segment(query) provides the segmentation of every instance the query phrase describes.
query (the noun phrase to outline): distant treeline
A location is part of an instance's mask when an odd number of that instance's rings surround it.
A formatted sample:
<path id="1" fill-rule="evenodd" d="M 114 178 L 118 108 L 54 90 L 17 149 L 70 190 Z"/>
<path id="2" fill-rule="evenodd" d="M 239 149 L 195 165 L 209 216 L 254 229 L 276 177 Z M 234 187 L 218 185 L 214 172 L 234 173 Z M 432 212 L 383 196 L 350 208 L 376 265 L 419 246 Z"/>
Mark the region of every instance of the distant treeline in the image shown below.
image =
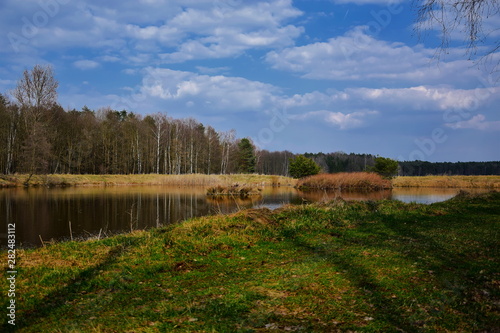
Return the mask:
<path id="1" fill-rule="evenodd" d="M 200 173 L 207 174 L 222 174 L 244 172 L 254 172 L 262 174 L 288 175 L 290 159 L 297 155 L 288 151 L 267 151 L 251 146 L 252 153 L 241 144 L 244 139 L 238 139 L 234 130 L 221 132 L 192 118 L 174 119 L 162 113 L 142 116 L 131 112 L 114 110 L 105 108 L 95 111 L 85 107 L 81 110 L 64 110 L 57 102 L 45 107 L 33 108 L 10 102 L 6 97 L 0 94 L 0 173 L 57 173 L 90 174 L 141 174 L 145 173 L 178 174 Z M 400 175 L 412 176 L 442 174 L 481 175 L 500 175 L 500 162 L 481 162 L 435 163 L 414 161 L 400 163 Z M 376 155 L 335 152 L 331 153 L 305 153 L 306 157 L 312 158 L 327 173 L 367 171 L 373 166 Z M 251 168 L 241 166 L 247 165 L 250 159 Z"/>
<path id="2" fill-rule="evenodd" d="M 400 170 L 400 175 L 405 176 L 414 176 L 437 175 L 500 175 L 500 161 L 484 162 L 437 162 L 415 161 L 407 161 L 403 162 L 399 162 Z"/>
<path id="3" fill-rule="evenodd" d="M 437 162 L 415 161 L 403 161 L 399 163 L 399 170 L 398 175 L 403 176 L 449 175 L 500 175 L 500 161 L 484 162 Z M 344 172 L 348 172 L 369 171 L 374 164 L 376 156 L 368 154 L 348 154 L 341 152 L 333 153 L 319 153 L 315 154 L 309 153 L 304 155 L 311 158 L 322 167 L 324 171 L 329 173 Z"/>

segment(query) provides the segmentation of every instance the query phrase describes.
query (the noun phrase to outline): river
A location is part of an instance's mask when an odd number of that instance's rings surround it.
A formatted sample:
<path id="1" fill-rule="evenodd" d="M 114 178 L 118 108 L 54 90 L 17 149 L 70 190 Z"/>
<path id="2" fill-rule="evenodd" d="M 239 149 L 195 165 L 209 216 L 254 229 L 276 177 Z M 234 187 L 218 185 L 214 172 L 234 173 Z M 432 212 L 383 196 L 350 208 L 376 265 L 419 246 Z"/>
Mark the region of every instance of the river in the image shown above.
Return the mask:
<path id="1" fill-rule="evenodd" d="M 140 186 L 107 187 L 30 188 L 0 189 L 0 215 L 4 221 L 0 226 L 0 243 L 3 249 L 7 243 L 7 224 L 16 223 L 16 243 L 21 247 L 40 246 L 44 242 L 74 238 L 86 238 L 100 235 L 104 237 L 115 233 L 161 226 L 204 215 L 233 212 L 239 209 L 253 207 L 266 207 L 273 209 L 288 203 L 297 204 L 332 199 L 340 195 L 347 200 L 368 200 L 393 199 L 408 202 L 430 203 L 446 200 L 457 194 L 460 189 L 412 188 L 396 188 L 391 190 L 369 193 L 312 192 L 306 193 L 287 187 L 272 187 L 264 188 L 261 196 L 252 196 L 247 199 L 239 199 L 224 200 L 206 197 L 204 187 Z"/>

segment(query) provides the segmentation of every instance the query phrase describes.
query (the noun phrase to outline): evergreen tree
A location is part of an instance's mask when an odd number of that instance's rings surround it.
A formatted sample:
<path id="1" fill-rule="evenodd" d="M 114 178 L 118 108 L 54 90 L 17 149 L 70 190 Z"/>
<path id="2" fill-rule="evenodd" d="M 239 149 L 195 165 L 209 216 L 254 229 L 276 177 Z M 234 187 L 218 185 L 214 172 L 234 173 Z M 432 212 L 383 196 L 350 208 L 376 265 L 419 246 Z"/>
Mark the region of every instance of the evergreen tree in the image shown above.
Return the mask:
<path id="1" fill-rule="evenodd" d="M 247 138 L 242 138 L 238 144 L 238 171 L 242 173 L 255 173 L 256 162 L 255 149 L 251 141 Z"/>
<path id="2" fill-rule="evenodd" d="M 399 165 L 398 162 L 389 158 L 380 157 L 376 157 L 378 158 L 375 158 L 375 164 L 373 168 L 370 170 L 376 173 L 377 173 L 385 178 L 390 178 L 396 175 L 398 172 Z"/>
<path id="3" fill-rule="evenodd" d="M 318 174 L 321 169 L 318 164 L 311 159 L 306 157 L 303 155 L 299 155 L 294 158 L 290 160 L 289 173 L 294 178 L 300 178 L 312 175 Z"/>

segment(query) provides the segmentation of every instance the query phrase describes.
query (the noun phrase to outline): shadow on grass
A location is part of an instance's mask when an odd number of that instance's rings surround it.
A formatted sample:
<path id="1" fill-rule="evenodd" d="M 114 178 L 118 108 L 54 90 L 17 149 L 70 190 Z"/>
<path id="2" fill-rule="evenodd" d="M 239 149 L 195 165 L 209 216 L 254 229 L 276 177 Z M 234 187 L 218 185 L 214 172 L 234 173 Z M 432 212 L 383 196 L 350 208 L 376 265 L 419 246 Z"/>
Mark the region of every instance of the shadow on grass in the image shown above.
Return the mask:
<path id="1" fill-rule="evenodd" d="M 335 239 L 335 247 L 316 244 L 314 240 L 294 235 L 288 239 L 298 246 L 331 263 L 361 292 L 364 303 L 373 305 L 371 311 L 374 320 L 369 327 L 386 331 L 417 332 L 433 327 L 452 331 L 456 329 L 474 332 L 497 332 L 500 325 L 500 291 L 497 286 L 500 274 L 498 267 L 498 243 L 499 219 L 498 210 L 490 207 L 487 211 L 481 205 L 465 204 L 466 209 L 454 210 L 455 202 L 435 206 L 435 215 L 432 208 L 419 210 L 403 204 L 388 213 L 377 212 L 377 207 L 372 207 L 373 214 L 357 216 L 358 223 L 354 230 Z M 389 287 L 380 281 L 361 253 L 364 250 L 397 253 L 396 268 L 414 270 L 418 276 L 414 290 L 408 281 L 393 281 Z M 351 322 L 345 329 L 357 329 L 356 324 Z M 401 296 L 393 297 L 392 292 L 399 292 Z M 491 230 L 491 235 L 480 234 Z M 443 214 L 442 210 L 448 208 L 449 212 Z"/>
<path id="2" fill-rule="evenodd" d="M 409 327 L 408 323 L 405 319 L 405 313 L 403 313 L 402 306 L 398 300 L 394 300 L 385 288 L 376 279 L 370 270 L 357 263 L 356 257 L 349 256 L 345 256 L 336 252 L 317 248 L 295 238 L 294 244 L 309 251 L 316 256 L 319 256 L 325 259 L 333 265 L 339 270 L 343 272 L 343 276 L 347 278 L 357 290 L 364 292 L 364 300 L 369 304 L 373 304 L 372 312 L 376 314 L 376 319 L 381 322 L 385 328 L 391 328 L 397 331 L 412 332 L 418 332 L 416 328 Z M 348 327 L 342 326 L 342 329 L 356 329 L 354 323 L 346 323 Z"/>
<path id="3" fill-rule="evenodd" d="M 428 273 L 435 289 L 432 293 L 436 295 L 427 306 L 433 309 L 434 315 L 429 319 L 441 322 L 441 327 L 453 330 L 457 328 L 453 324 L 465 325 L 474 332 L 500 332 L 500 291 L 495 284 L 499 277 L 500 273 L 498 264 L 499 260 L 498 235 L 500 224 L 499 215 L 492 214 L 488 217 L 484 210 L 469 208 L 469 209 L 443 216 L 421 216 L 416 222 L 414 217 L 398 218 L 392 216 L 379 220 L 382 224 L 399 238 L 408 242 L 408 246 L 402 246 L 399 251 L 409 261 L 416 263 L 419 271 Z M 461 323 L 450 322 L 451 318 L 460 319 Z"/>
<path id="4" fill-rule="evenodd" d="M 102 261 L 97 264 L 82 271 L 76 276 L 68 280 L 64 286 L 54 291 L 35 303 L 29 308 L 22 309 L 16 317 L 16 324 L 14 327 L 6 322 L 1 328 L 2 331 L 12 331 L 21 329 L 35 324 L 45 317 L 49 317 L 51 313 L 67 305 L 68 302 L 71 302 L 82 296 L 82 292 L 97 274 L 116 262 L 116 261 L 127 249 L 131 244 L 119 245 L 113 247 Z"/>

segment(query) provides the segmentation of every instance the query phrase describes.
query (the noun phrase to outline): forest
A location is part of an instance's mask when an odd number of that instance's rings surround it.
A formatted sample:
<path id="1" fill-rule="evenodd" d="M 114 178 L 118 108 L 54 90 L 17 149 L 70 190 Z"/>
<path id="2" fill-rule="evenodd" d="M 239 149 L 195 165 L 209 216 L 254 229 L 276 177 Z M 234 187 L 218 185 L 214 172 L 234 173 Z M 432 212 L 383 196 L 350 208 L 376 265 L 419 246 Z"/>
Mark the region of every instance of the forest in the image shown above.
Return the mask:
<path id="1" fill-rule="evenodd" d="M 95 111 L 85 107 L 80 110 L 65 111 L 61 106 L 55 103 L 38 114 L 34 115 L 18 104 L 10 102 L 5 96 L 0 95 L 0 142 L 0 173 L 8 174 L 17 173 L 64 173 L 87 174 L 139 174 L 146 173 L 179 174 L 194 173 L 217 174 L 255 172 L 265 174 L 287 174 L 289 159 L 295 155 L 289 152 L 272 152 L 256 149 L 249 139 L 238 139 L 234 130 L 224 132 L 216 131 L 213 127 L 205 125 L 192 118 L 174 119 L 162 113 L 143 116 L 130 112 L 103 108 Z"/>
<path id="2" fill-rule="evenodd" d="M 213 174 L 250 173 L 288 175 L 290 159 L 296 156 L 293 152 L 260 150 L 247 138 L 238 139 L 234 130 L 221 132 L 192 118 L 175 119 L 163 113 L 143 115 L 123 110 L 113 110 L 108 107 L 92 110 L 85 106 L 80 110 L 64 110 L 57 102 L 57 84 L 51 68 L 37 65 L 31 71 L 25 70 L 17 86 L 10 94 L 13 100 L 0 93 L 0 173 L 8 174 L 17 173 L 35 174 L 54 173 L 85 174 L 143 174 L 147 173 L 170 174 L 190 174 L 194 173 Z M 399 175 L 418 176 L 442 174 L 459 175 L 500 175 L 500 162 L 480 162 L 434 163 L 422 161 L 399 161 Z M 331 153 L 307 153 L 303 155 L 313 159 L 326 173 L 368 171 L 373 167 L 376 155 L 335 152 Z"/>

